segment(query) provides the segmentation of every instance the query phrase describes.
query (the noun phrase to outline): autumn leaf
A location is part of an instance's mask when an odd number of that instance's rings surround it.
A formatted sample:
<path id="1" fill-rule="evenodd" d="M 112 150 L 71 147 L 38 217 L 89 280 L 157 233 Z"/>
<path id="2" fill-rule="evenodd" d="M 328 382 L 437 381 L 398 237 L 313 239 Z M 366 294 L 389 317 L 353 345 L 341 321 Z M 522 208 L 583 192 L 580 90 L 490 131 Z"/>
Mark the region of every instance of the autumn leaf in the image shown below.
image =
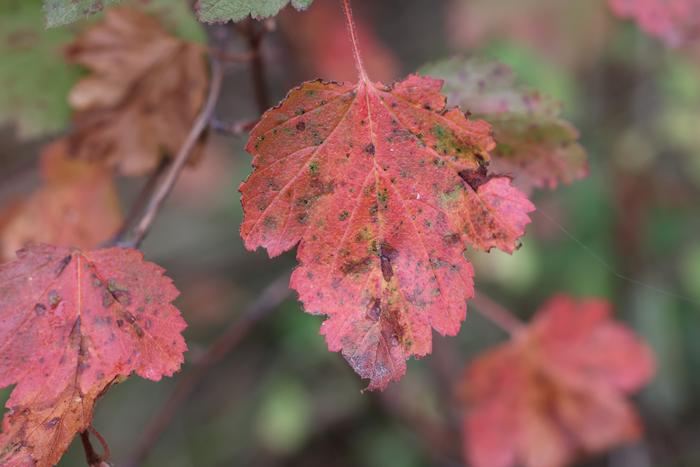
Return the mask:
<path id="1" fill-rule="evenodd" d="M 290 3 L 290 0 L 198 0 L 196 6 L 197 13 L 200 20 L 206 22 L 214 22 L 241 21 L 249 16 L 255 19 L 260 19 L 274 16 L 284 7 Z M 291 3 L 297 10 L 303 10 L 309 7 L 314 0 L 291 0 Z"/>
<path id="2" fill-rule="evenodd" d="M 677 47 L 700 38 L 700 3 L 696 0 L 608 0 L 611 9 L 618 17 L 635 19 L 640 28 L 650 35 L 659 38 L 669 47 Z"/>
<path id="3" fill-rule="evenodd" d="M 316 80 L 300 85 L 277 107 L 265 113 L 253 131 L 246 149 L 253 155 L 254 172 L 241 186 L 244 215 L 241 233 L 248 250 L 263 246 L 272 257 L 298 245 L 299 266 L 291 278 L 291 286 L 298 291 L 308 313 L 328 315 L 321 329 L 331 351 L 340 351 L 359 375 L 370 380 L 369 389 L 383 388 L 404 374 L 408 357 L 427 355 L 431 350 L 431 331 L 455 335 L 466 313 L 465 301 L 473 296 L 472 267 L 464 256 L 466 245 L 485 250 L 495 247 L 512 253 L 529 220 L 527 213 L 535 208 L 506 178 L 487 174 L 488 152 L 495 146 L 488 123 L 468 120 L 459 109 L 446 110 L 439 80 L 415 75 L 391 86 L 370 82 L 362 69 L 357 85 Z"/>
<path id="4" fill-rule="evenodd" d="M 468 406 L 465 422 L 465 449 L 470 465 L 477 467 L 506 467 L 520 465 L 527 467 L 554 467 L 566 465 L 580 452 L 595 453 L 640 437 L 640 425 L 635 410 L 625 396 L 636 391 L 649 381 L 654 371 L 654 361 L 650 349 L 628 329 L 610 319 L 610 305 L 597 299 L 577 302 L 566 296 L 558 296 L 550 300 L 536 316 L 533 323 L 510 342 L 490 351 L 476 360 L 464 376 L 462 392 Z"/>
<path id="5" fill-rule="evenodd" d="M 75 41 L 67 51 L 68 59 L 89 69 L 92 73 L 84 78 L 71 90 L 69 98 L 71 106 L 75 109 L 75 131 L 70 137 L 70 150 L 77 158 L 102 161 L 106 166 L 116 168 L 124 175 L 139 175 L 152 171 L 164 156 L 176 153 L 186 137 L 204 101 L 208 78 L 202 47 L 170 36 L 156 20 L 137 10 L 121 7 L 108 10 L 103 21 L 96 24 Z"/>
<path id="6" fill-rule="evenodd" d="M 31 195 L 30 199 L 11 208 L 12 213 L 0 230 L 0 257 L 9 258 L 13 256 L 15 251 L 32 243 L 48 243 L 64 246 L 75 246 L 81 248 L 94 248 L 115 234 L 122 222 L 122 218 L 117 193 L 110 172 L 103 167 L 72 158 L 67 153 L 67 144 L 63 139 L 48 146 L 42 155 L 41 162 L 41 172 L 45 184 Z"/>
<path id="7" fill-rule="evenodd" d="M 140 376 L 156 381 L 177 371 L 181 364 L 186 346 L 180 333 L 186 326 L 177 309 L 170 304 L 179 293 L 158 265 L 144 261 L 141 253 L 135 250 L 115 248 L 87 251 L 39 244 L 18 252 L 18 260 L 0 265 L 0 387 L 15 386 L 6 405 L 7 409 L 0 438 L 0 466 L 50 466 L 56 464 L 76 433 L 83 431 L 90 425 L 96 400 L 112 385 L 134 372 Z"/>
<path id="8" fill-rule="evenodd" d="M 455 58 L 426 66 L 423 71 L 445 80 L 445 91 L 449 103 L 457 105 L 492 124 L 497 145 L 492 155 L 491 168 L 498 173 L 509 174 L 514 178 L 514 184 L 528 194 L 534 188 L 555 188 L 560 183 L 570 183 L 587 175 L 588 171 L 585 150 L 577 143 L 578 131 L 569 123 L 559 117 L 560 105 L 548 97 L 536 91 L 516 84 L 515 76 L 508 67 L 500 63 L 474 59 L 467 60 Z"/>

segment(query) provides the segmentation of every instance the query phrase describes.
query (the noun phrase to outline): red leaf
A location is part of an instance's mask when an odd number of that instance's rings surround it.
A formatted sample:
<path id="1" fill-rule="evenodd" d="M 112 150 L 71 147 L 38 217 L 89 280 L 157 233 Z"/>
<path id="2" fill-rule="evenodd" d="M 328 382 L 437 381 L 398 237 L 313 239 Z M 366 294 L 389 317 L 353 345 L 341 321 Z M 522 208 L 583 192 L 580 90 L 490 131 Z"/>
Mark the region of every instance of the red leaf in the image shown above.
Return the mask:
<path id="1" fill-rule="evenodd" d="M 485 354 L 472 364 L 465 376 L 463 392 L 469 408 L 465 422 L 465 443 L 468 460 L 476 467 L 506 467 L 516 465 L 531 467 L 553 467 L 565 465 L 573 459 L 578 451 L 597 452 L 639 437 L 640 429 L 636 411 L 624 397 L 647 383 L 653 374 L 654 363 L 651 351 L 627 328 L 609 318 L 610 306 L 603 301 L 591 300 L 576 303 L 565 295 L 554 298 L 539 312 L 531 326 L 509 342 Z"/>
<path id="2" fill-rule="evenodd" d="M 56 464 L 76 433 L 85 430 L 91 422 L 95 402 L 108 387 L 135 372 L 142 377 L 158 381 L 163 375 L 170 376 L 180 368 L 186 348 L 181 332 L 186 326 L 177 309 L 170 304 L 179 293 L 158 265 L 144 261 L 141 253 L 135 250 L 115 248 L 91 251 L 83 251 L 40 244 L 18 252 L 18 259 L 0 266 L 0 387 L 16 384 L 6 405 L 9 410 L 3 421 L 3 430 L 0 436 L 0 466 L 32 465 L 47 466 Z"/>
<path id="3" fill-rule="evenodd" d="M 357 85 L 312 81 L 294 89 L 278 107 L 267 112 L 252 133 L 246 150 L 255 156 L 253 174 L 240 187 L 245 215 L 241 231 L 247 249 L 263 246 L 273 257 L 299 244 L 298 263 L 290 285 L 298 291 L 308 313 L 328 315 L 321 329 L 332 351 L 341 351 L 360 376 L 370 379 L 369 389 L 382 388 L 405 373 L 405 361 L 412 356 L 423 356 L 431 352 L 431 329 L 454 336 L 465 316 L 465 300 L 473 296 L 472 267 L 464 256 L 465 244 L 484 250 L 496 247 L 512 253 L 534 206 L 506 178 L 487 175 L 485 167 L 494 144 L 488 123 L 468 120 L 458 109 L 446 110 L 439 80 L 414 75 L 390 87 L 361 80 Z"/>
<path id="4" fill-rule="evenodd" d="M 610 7 L 617 16 L 624 18 L 632 18 L 638 23 L 639 27 L 649 34 L 662 40 L 670 47 L 676 47 L 700 38 L 700 1 L 696 0 L 609 0 Z"/>

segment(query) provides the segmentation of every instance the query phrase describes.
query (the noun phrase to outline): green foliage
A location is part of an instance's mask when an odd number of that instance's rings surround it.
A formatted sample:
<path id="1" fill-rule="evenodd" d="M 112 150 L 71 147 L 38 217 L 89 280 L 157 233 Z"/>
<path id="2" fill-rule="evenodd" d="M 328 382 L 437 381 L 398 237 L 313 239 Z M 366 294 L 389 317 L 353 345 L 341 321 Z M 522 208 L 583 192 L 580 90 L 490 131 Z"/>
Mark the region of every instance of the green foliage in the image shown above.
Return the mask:
<path id="1" fill-rule="evenodd" d="M 201 20 L 207 22 L 215 22 L 240 21 L 249 16 L 258 19 L 270 17 L 275 15 L 285 6 L 290 2 L 290 0 L 200 0 L 198 4 L 198 15 Z M 291 3 L 297 10 L 304 10 L 310 6 L 313 0 L 291 0 Z"/>
<path id="2" fill-rule="evenodd" d="M 72 37 L 71 32 L 65 29 L 44 30 L 40 0 L 8 0 L 0 2 L 0 76 L 0 124 L 14 122 L 21 137 L 33 137 L 44 133 L 58 131 L 67 123 L 70 112 L 66 97 L 70 88 L 77 78 L 79 73 L 78 69 L 67 65 L 62 56 L 62 47 L 69 42 Z"/>
<path id="3" fill-rule="evenodd" d="M 63 55 L 63 49 L 75 38 L 76 30 L 67 28 L 45 28 L 40 0 L 2 0 L 0 4 L 0 55 L 3 59 L 0 63 L 0 124 L 15 123 L 20 138 L 31 138 L 60 131 L 68 124 L 71 112 L 66 96 L 81 74 L 79 67 L 68 64 Z M 186 40 L 204 42 L 203 29 L 192 14 L 186 2 L 169 0 L 153 0 L 143 7 L 157 17 L 173 34 Z M 140 6 L 141 2 L 127 2 Z M 49 25 L 53 24 L 49 13 Z"/>
<path id="4" fill-rule="evenodd" d="M 71 23 L 85 17 L 102 11 L 104 7 L 118 2 L 120 0 L 44 0 L 44 8 L 46 15 L 46 23 L 48 27 L 52 27 L 59 26 Z"/>

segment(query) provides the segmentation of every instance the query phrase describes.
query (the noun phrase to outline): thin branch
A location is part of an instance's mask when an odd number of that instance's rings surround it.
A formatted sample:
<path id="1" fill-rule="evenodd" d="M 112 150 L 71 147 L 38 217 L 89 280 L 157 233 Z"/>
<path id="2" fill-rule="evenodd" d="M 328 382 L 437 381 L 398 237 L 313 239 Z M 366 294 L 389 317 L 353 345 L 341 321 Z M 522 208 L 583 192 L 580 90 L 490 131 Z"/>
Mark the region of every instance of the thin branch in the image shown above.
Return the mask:
<path id="1" fill-rule="evenodd" d="M 148 200 L 152 197 L 155 190 L 158 186 L 158 182 L 161 178 L 171 163 L 171 158 L 163 158 L 155 170 L 153 171 L 144 185 L 136 200 L 129 209 L 129 212 L 123 222 L 121 227 L 112 240 L 107 243 L 111 245 L 119 243 L 119 239 L 124 238 L 129 233 L 130 229 L 143 213 Z"/>
<path id="2" fill-rule="evenodd" d="M 265 69 L 265 65 L 261 51 L 262 42 L 269 28 L 264 26 L 258 30 L 256 21 L 250 19 L 239 29 L 248 41 L 249 51 L 252 56 L 250 63 L 251 78 L 253 86 L 259 113 L 262 115 L 270 106 Z"/>
<path id="3" fill-rule="evenodd" d="M 90 426 L 88 429 L 80 433 L 80 437 L 85 454 L 87 464 L 91 467 L 108 467 L 109 465 L 107 462 L 110 456 L 109 448 L 105 440 L 97 430 Z M 99 455 L 95 450 L 91 442 L 90 437 L 91 433 L 95 435 L 100 443 L 104 452 L 104 455 Z"/>
<path id="4" fill-rule="evenodd" d="M 504 307 L 480 291 L 477 291 L 476 295 L 471 301 L 472 304 L 480 314 L 497 326 L 511 335 L 519 334 L 524 329 L 525 325 L 520 319 L 509 311 Z"/>
<path id="5" fill-rule="evenodd" d="M 256 324 L 275 310 L 290 294 L 289 283 L 289 274 L 286 273 L 275 280 L 260 294 L 258 298 L 243 311 L 241 318 L 231 324 L 194 364 L 188 373 L 180 379 L 167 400 L 153 417 L 143 431 L 138 445 L 130 459 L 124 465 L 131 467 L 139 466 L 147 457 L 180 408 L 188 399 L 198 384 L 212 367 L 218 363 L 237 346 Z"/>
<path id="6" fill-rule="evenodd" d="M 240 52 L 235 52 L 225 51 L 213 48 L 210 48 L 209 51 L 210 55 L 214 57 L 223 63 L 245 63 L 249 62 L 254 59 L 255 55 L 252 51 L 238 53 Z"/>
<path id="7" fill-rule="evenodd" d="M 119 245 L 138 248 L 149 231 L 155 218 L 176 182 L 191 153 L 203 132 L 208 126 L 220 93 L 223 76 L 222 67 L 218 60 L 211 58 L 211 78 L 208 96 L 205 105 L 198 116 L 185 141 L 176 155 L 172 163 L 150 198 L 147 203 L 143 214 L 140 220 L 136 225 L 131 234 L 131 239 L 127 241 L 118 241 Z"/>
<path id="8" fill-rule="evenodd" d="M 232 123 L 223 121 L 216 118 L 212 118 L 211 123 L 211 128 L 218 133 L 225 135 L 239 137 L 248 134 L 257 123 L 258 123 L 259 119 L 252 119 L 237 121 Z"/>

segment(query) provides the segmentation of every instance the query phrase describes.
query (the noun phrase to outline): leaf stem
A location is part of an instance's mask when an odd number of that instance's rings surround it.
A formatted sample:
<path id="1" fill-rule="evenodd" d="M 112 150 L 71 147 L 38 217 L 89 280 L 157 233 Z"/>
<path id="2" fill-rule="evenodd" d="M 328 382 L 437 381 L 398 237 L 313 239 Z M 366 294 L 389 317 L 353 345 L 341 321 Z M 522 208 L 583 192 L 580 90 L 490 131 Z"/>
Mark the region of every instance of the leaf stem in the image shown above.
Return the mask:
<path id="1" fill-rule="evenodd" d="M 197 359 L 189 372 L 184 377 L 180 379 L 170 395 L 142 432 L 139 443 L 131 457 L 124 465 L 128 467 L 134 467 L 140 465 L 147 457 L 180 408 L 187 400 L 193 391 L 209 370 L 233 350 L 258 322 L 277 309 L 280 304 L 288 298 L 291 292 L 288 285 L 289 281 L 289 273 L 285 273 L 267 286 L 254 302 L 249 305 L 243 312 L 241 318 L 231 324 L 209 347 L 206 352 Z"/>
<path id="2" fill-rule="evenodd" d="M 81 440 L 85 454 L 86 460 L 90 467 L 102 467 L 110 465 L 107 462 L 110 456 L 110 450 L 105 440 L 99 432 L 94 427 L 90 426 L 86 430 L 81 432 L 80 435 Z M 90 437 L 91 433 L 95 435 L 103 449 L 104 454 L 100 455 L 96 452 L 91 442 Z"/>
<path id="3" fill-rule="evenodd" d="M 131 239 L 126 241 L 117 240 L 117 245 L 138 248 L 150 230 L 154 220 L 171 191 L 204 130 L 208 127 L 220 93 L 223 76 L 222 66 L 218 60 L 211 57 L 211 79 L 207 99 L 203 108 L 198 116 L 185 141 L 176 155 L 164 176 L 159 182 L 152 195 L 148 200 L 143 214 L 131 233 Z"/>
<path id="4" fill-rule="evenodd" d="M 471 302 L 478 312 L 498 327 L 502 329 L 512 336 L 518 334 L 524 330 L 525 324 L 516 316 L 501 305 L 480 291 L 477 292 Z"/>
<path id="5" fill-rule="evenodd" d="M 359 42 L 357 36 L 356 26 L 353 15 L 352 9 L 350 5 L 350 0 L 343 0 L 343 8 L 352 45 L 355 64 L 361 80 L 365 82 L 369 81 L 367 74 L 365 70 L 359 50 Z"/>

